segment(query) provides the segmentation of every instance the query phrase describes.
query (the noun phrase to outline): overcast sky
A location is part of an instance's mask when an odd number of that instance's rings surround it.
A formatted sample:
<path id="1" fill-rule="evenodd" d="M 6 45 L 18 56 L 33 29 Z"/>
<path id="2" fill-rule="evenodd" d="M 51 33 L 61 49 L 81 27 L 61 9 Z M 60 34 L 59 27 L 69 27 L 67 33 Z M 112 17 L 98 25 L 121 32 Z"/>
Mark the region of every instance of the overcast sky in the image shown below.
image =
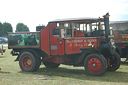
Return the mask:
<path id="1" fill-rule="evenodd" d="M 31 32 L 35 31 L 36 30 L 36 26 L 44 24 L 45 25 L 47 25 L 48 22 L 57 19 L 71 18 L 88 17 L 101 17 L 108 12 L 111 16 L 110 15 L 110 20 L 113 21 L 128 20 L 128 0 L 0 0 L 0 22 L 8 22 L 12 24 L 13 30 L 15 30 L 16 26 L 16 24 L 20 22 L 23 23 L 28 26 Z"/>

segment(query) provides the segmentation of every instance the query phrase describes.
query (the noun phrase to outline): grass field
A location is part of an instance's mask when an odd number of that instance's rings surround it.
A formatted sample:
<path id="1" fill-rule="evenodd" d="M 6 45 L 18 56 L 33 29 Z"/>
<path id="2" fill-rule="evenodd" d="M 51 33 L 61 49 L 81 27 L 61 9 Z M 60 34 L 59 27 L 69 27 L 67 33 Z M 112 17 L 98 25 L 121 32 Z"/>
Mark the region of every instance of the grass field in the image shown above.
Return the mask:
<path id="1" fill-rule="evenodd" d="M 93 76 L 89 76 L 85 74 L 84 69 L 83 67 L 75 67 L 63 65 L 60 65 L 60 67 L 56 69 L 47 69 L 43 66 L 45 65 L 41 65 L 39 70 L 36 72 L 22 72 L 20 68 L 19 67 L 19 62 L 14 62 L 16 56 L 11 56 L 10 51 L 12 50 L 8 50 L 6 46 L 6 53 L 5 51 L 4 55 L 0 55 L 0 69 L 1 67 L 0 74 L 0 85 L 128 85 L 128 63 L 122 63 L 119 69 L 115 72 L 106 72 L 105 75 L 104 75 L 100 77 Z"/>

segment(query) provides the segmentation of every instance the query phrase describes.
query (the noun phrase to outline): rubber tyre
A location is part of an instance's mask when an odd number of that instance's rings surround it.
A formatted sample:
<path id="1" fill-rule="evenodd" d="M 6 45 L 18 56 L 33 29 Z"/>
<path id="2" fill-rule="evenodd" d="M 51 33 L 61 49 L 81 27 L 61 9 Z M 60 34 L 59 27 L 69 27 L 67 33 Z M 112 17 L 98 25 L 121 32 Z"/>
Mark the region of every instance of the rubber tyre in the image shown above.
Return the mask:
<path id="1" fill-rule="evenodd" d="M 22 71 L 29 72 L 33 72 L 38 70 L 41 62 L 41 60 L 39 60 L 39 58 L 35 56 L 32 52 L 24 52 L 20 55 L 19 60 L 19 65 Z"/>
<path id="2" fill-rule="evenodd" d="M 120 66 L 121 62 L 120 57 L 117 52 L 111 57 L 115 57 L 114 58 L 110 60 L 110 66 L 107 67 L 107 71 L 116 71 Z"/>
<path id="3" fill-rule="evenodd" d="M 105 57 L 98 54 L 91 54 L 87 56 L 84 61 L 84 66 L 86 74 L 94 76 L 101 76 L 105 73 L 107 65 L 107 62 L 105 58 L 103 58 Z M 94 66 L 93 67 L 93 65 L 94 65 Z"/>
<path id="4" fill-rule="evenodd" d="M 53 69 L 58 67 L 60 64 L 48 62 L 43 62 L 43 63 L 47 69 L 48 68 Z"/>
<path id="5" fill-rule="evenodd" d="M 122 51 L 120 47 L 118 46 L 116 46 L 116 51 L 121 57 L 122 55 Z"/>
<path id="6" fill-rule="evenodd" d="M 34 68 L 33 72 L 38 70 L 41 64 L 41 59 L 38 57 L 36 57 L 37 61 L 36 59 L 37 63 L 35 69 Z"/>

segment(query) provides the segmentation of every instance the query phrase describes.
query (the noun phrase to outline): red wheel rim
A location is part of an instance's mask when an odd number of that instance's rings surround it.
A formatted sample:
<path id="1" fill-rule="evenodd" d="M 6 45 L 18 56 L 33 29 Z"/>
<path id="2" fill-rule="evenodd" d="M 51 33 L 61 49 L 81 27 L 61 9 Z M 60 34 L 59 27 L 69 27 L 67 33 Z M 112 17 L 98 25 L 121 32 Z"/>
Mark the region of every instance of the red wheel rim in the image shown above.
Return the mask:
<path id="1" fill-rule="evenodd" d="M 102 66 L 101 61 L 97 58 L 91 58 L 88 62 L 88 69 L 93 73 L 97 73 L 101 71 Z"/>
<path id="2" fill-rule="evenodd" d="M 30 56 L 26 55 L 24 57 L 23 55 L 22 62 L 22 66 L 26 69 L 27 69 L 31 68 L 32 64 L 32 58 Z"/>

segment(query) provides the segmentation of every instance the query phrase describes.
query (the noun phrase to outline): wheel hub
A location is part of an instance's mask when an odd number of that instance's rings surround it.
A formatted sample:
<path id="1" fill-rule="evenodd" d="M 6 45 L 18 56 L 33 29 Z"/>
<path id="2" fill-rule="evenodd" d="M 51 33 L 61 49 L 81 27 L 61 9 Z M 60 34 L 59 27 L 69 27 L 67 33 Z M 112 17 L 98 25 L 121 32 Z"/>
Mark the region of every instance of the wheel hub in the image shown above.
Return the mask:
<path id="1" fill-rule="evenodd" d="M 96 65 L 95 62 L 94 64 L 93 62 L 92 67 L 94 67 L 95 69 Z"/>
<path id="2" fill-rule="evenodd" d="M 29 58 L 27 61 L 28 66 L 29 65 L 33 64 L 32 63 L 32 62 Z"/>
<path id="3" fill-rule="evenodd" d="M 26 69 L 27 69 L 31 68 L 32 64 L 32 60 L 30 56 L 24 56 L 22 60 L 22 66 Z"/>
<path id="4" fill-rule="evenodd" d="M 88 62 L 88 69 L 93 73 L 97 73 L 101 71 L 102 66 L 101 61 L 97 58 L 91 58 Z"/>

